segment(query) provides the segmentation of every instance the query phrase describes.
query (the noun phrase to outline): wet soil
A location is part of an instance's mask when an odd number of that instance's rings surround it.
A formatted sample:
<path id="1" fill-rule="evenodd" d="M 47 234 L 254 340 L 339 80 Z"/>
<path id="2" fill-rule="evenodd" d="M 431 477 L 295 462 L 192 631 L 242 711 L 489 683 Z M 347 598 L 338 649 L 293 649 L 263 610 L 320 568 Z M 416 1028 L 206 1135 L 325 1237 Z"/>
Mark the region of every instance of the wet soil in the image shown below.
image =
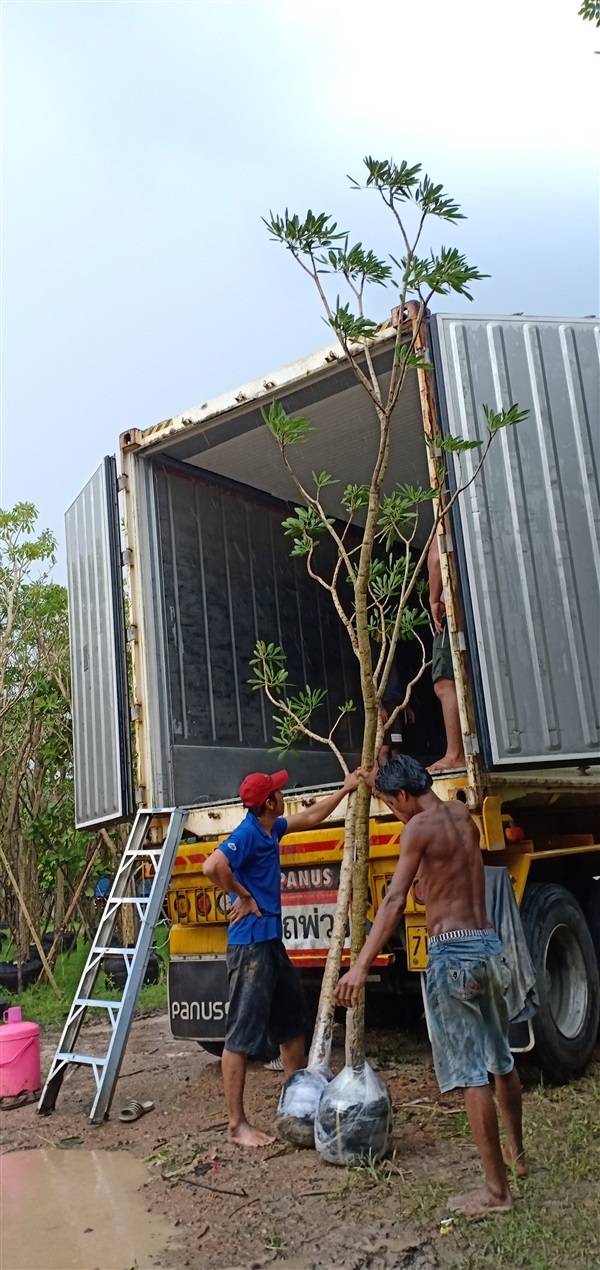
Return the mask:
<path id="1" fill-rule="evenodd" d="M 168 1222 L 147 1211 L 140 1189 L 148 1178 L 144 1163 L 127 1153 L 80 1149 L 76 1150 L 43 1149 L 13 1152 L 3 1156 L 0 1165 L 2 1189 L 2 1265 L 13 1270 L 79 1270 L 83 1266 L 101 1270 L 121 1270 L 122 1266 L 135 1266 L 143 1270 L 159 1263 L 152 1258 L 165 1246 L 170 1233 Z"/>
<path id="2" fill-rule="evenodd" d="M 27 1270 L 51 1270 L 55 1264 L 85 1270 L 129 1270 L 133 1267 L 202 1270 L 249 1270 L 283 1264 L 290 1270 L 431 1270 L 464 1264 L 455 1238 L 445 1239 L 443 1222 L 447 1197 L 480 1182 L 479 1168 L 458 1095 L 439 1096 L 425 1030 L 368 1033 L 370 1059 L 390 1088 L 394 1109 L 394 1154 L 385 1169 L 344 1169 L 325 1164 L 310 1150 L 297 1150 L 278 1142 L 264 1151 L 244 1151 L 226 1143 L 220 1063 L 194 1043 L 172 1039 L 165 1013 L 134 1022 L 109 1121 L 95 1128 L 86 1119 L 93 1095 L 89 1070 L 73 1069 L 63 1084 L 54 1114 L 38 1118 L 35 1106 L 0 1113 L 0 1170 L 18 1168 L 6 1153 L 43 1149 L 58 1197 L 64 1178 L 81 1163 L 81 1175 L 73 1193 L 74 1226 L 62 1221 L 47 1227 L 44 1261 L 28 1261 Z M 53 1261 L 57 1240 L 64 1253 L 64 1231 L 85 1242 L 98 1227 L 79 1198 L 83 1191 L 99 1205 L 98 1192 L 83 1182 L 92 1151 L 97 1176 L 99 1158 L 123 1158 L 125 1170 L 121 1198 L 124 1215 L 133 1211 L 134 1257 L 107 1210 L 102 1229 L 115 1225 L 116 1260 L 95 1261 L 91 1242 L 82 1261 Z M 246 1099 L 249 1118 L 265 1130 L 273 1127 L 283 1077 L 253 1063 L 249 1068 Z M 119 1122 L 119 1110 L 129 1098 L 154 1101 L 154 1109 L 132 1125 Z M 42 1033 L 42 1072 L 47 1071 L 59 1037 L 55 1028 Z M 19 1270 L 25 1262 L 16 1260 L 4 1235 L 2 1270 Z M 334 1048 L 334 1071 L 344 1064 L 340 1044 Z M 91 1045 L 96 1031 L 100 1051 L 100 1027 L 85 1029 Z M 16 1221 L 26 1230 L 28 1202 Z M 137 1169 L 135 1184 L 128 1172 L 130 1164 Z"/>
<path id="3" fill-rule="evenodd" d="M 73 1069 L 63 1083 L 54 1114 L 38 1118 L 34 1106 L 2 1113 L 0 1148 L 3 1153 L 43 1148 L 46 1161 L 55 1149 L 57 1195 L 65 1172 L 64 1153 L 75 1163 L 93 1150 L 95 1161 L 104 1152 L 126 1154 L 143 1163 L 137 1204 L 154 1219 L 164 1219 L 162 1247 L 158 1227 L 150 1248 L 140 1232 L 137 1265 L 165 1268 L 187 1266 L 195 1270 L 260 1267 L 278 1263 L 304 1270 L 399 1270 L 403 1267 L 425 1270 L 448 1264 L 437 1220 L 429 1223 L 430 1237 L 403 1217 L 403 1188 L 413 1193 L 419 1174 L 425 1183 L 432 1169 L 456 1188 L 472 1170 L 476 1160 L 470 1147 L 457 1153 L 453 1142 L 441 1161 L 437 1158 L 435 1136 L 413 1122 L 416 1107 L 437 1106 L 439 1096 L 424 1033 L 394 1039 L 394 1058 L 389 1058 L 385 1033 L 370 1033 L 372 1060 L 388 1083 L 395 1107 L 395 1155 L 390 1172 L 382 1178 L 370 1178 L 366 1170 L 348 1172 L 322 1163 L 313 1151 L 299 1151 L 278 1142 L 266 1151 L 245 1152 L 226 1143 L 220 1063 L 195 1044 L 172 1039 L 166 1014 L 134 1022 L 109 1121 L 91 1127 L 86 1116 L 93 1098 L 89 1070 Z M 283 1077 L 252 1063 L 247 1079 L 247 1110 L 251 1121 L 267 1129 L 273 1124 Z M 131 1097 L 155 1102 L 154 1110 L 132 1125 L 119 1122 L 119 1109 Z M 48 1069 L 59 1036 L 55 1028 L 42 1033 L 42 1073 Z M 11 1263 L 10 1243 L 4 1245 L 3 1270 L 19 1270 L 20 1262 Z M 133 1267 L 129 1245 L 123 1247 L 117 1270 Z M 93 1270 L 97 1264 L 91 1252 L 77 1270 Z M 102 1027 L 85 1029 L 91 1044 L 95 1032 L 101 1049 Z M 79 1224 L 83 1230 L 94 1223 L 81 1208 Z M 334 1052 L 334 1068 L 344 1065 L 340 1046 Z M 51 1270 L 49 1259 L 39 1263 L 40 1270 Z M 49 1229 L 46 1252 L 55 1238 Z M 105 1261 L 101 1270 L 112 1270 L 113 1262 Z M 32 1261 L 27 1270 L 39 1270 Z"/>

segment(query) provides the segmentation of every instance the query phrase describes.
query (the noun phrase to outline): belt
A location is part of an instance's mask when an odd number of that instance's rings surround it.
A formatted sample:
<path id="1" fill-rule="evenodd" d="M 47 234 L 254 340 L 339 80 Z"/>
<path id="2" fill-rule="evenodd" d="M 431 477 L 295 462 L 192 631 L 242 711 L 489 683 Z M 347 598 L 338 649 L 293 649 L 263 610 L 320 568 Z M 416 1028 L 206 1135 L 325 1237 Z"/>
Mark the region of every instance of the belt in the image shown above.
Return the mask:
<path id="1" fill-rule="evenodd" d="M 486 928 L 484 929 L 463 929 L 455 930 L 434 935 L 429 937 L 429 948 L 438 944 L 456 940 L 473 939 L 496 934 L 493 928 Z"/>

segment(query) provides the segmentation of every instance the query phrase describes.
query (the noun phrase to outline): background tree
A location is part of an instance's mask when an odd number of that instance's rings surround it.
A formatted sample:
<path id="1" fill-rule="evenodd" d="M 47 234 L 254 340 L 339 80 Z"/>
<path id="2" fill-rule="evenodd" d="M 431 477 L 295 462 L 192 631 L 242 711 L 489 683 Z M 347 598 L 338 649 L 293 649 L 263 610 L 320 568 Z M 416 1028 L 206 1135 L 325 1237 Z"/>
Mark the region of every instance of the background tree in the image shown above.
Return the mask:
<path id="1" fill-rule="evenodd" d="M 55 539 L 48 529 L 36 534 L 37 509 L 30 503 L 19 503 L 11 510 L 0 512 L 0 837 L 37 932 L 42 932 L 42 895 L 56 924 L 61 922 L 65 903 L 64 886 L 81 873 L 90 837 L 75 830 L 67 590 L 51 581 L 50 572 L 54 563 Z M 32 935 L 4 877 L 3 890 L 12 905 L 3 916 L 10 917 L 19 962 L 27 961 Z"/>
<path id="2" fill-rule="evenodd" d="M 271 237 L 289 252 L 315 288 L 326 317 L 372 409 L 377 436 L 377 456 L 369 480 L 346 486 L 340 497 L 340 521 L 325 513 L 322 492 L 336 482 L 331 472 L 314 473 L 310 489 L 296 475 L 290 453 L 314 430 L 309 418 L 290 418 L 277 401 L 263 414 L 302 502 L 282 526 L 292 540 L 292 555 L 305 558 L 309 575 L 329 593 L 358 662 L 364 723 L 360 765 L 371 770 L 383 736 L 381 708 L 399 639 L 417 640 L 421 650 L 420 665 L 407 686 L 404 699 L 388 717 L 388 728 L 409 703 L 411 692 L 429 665 L 422 629 L 430 621 L 424 597 L 424 569 L 430 543 L 461 492 L 476 478 L 498 430 L 525 417 L 514 404 L 497 412 L 484 406 L 481 441 L 466 441 L 454 436 L 436 437 L 432 482 L 427 488 L 400 483 L 384 492 L 394 415 L 409 374 L 431 372 L 423 354 L 425 317 L 428 305 L 435 296 L 457 295 L 471 299 L 470 286 L 484 276 L 454 246 L 424 253 L 420 243 L 430 218 L 453 225 L 464 217 L 456 203 L 416 165 L 366 158 L 366 184 L 351 179 L 352 188 L 377 193 L 390 216 L 400 244 L 399 255 L 383 259 L 359 242 L 354 243 L 328 214 L 309 211 L 303 219 L 286 211 L 265 221 Z M 369 823 L 370 793 L 364 781 L 348 808 L 336 927 L 321 997 L 320 1023 L 333 1017 L 331 1001 L 347 919 L 349 880 L 352 874 L 352 959 L 364 944 L 368 898 Z M 351 700 L 340 704 L 337 719 L 328 733 L 320 732 L 313 718 L 324 698 L 324 690 L 308 685 L 291 695 L 284 649 L 260 641 L 255 647 L 253 687 L 265 691 L 277 714 L 276 744 L 283 753 L 303 734 L 331 748 L 345 772 L 347 764 L 336 742 L 336 730 L 345 714 L 356 707 Z M 398 318 L 391 376 L 380 376 L 374 366 L 377 323 L 365 310 L 368 287 L 394 287 Z M 347 1063 L 357 1067 L 364 1059 L 364 1001 L 347 1016 Z M 335 544 L 336 564 L 329 577 L 318 570 L 318 546 L 328 534 Z M 473 475 L 465 481 L 461 468 L 461 453 L 473 449 L 480 451 Z M 332 277 L 345 287 L 348 298 L 330 297 L 327 282 Z M 449 492 L 448 455 L 454 456 L 455 489 Z M 411 300 L 411 321 L 404 319 Z"/>

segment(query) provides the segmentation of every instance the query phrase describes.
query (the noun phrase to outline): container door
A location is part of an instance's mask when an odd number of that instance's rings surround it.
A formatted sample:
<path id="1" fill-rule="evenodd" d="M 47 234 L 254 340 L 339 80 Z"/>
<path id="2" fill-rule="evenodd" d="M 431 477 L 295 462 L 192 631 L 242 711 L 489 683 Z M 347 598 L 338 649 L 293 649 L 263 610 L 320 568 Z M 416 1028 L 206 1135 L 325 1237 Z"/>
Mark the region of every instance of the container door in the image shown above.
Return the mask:
<path id="1" fill-rule="evenodd" d="M 66 527 L 74 744 L 76 827 L 89 828 L 132 817 L 134 809 L 126 656 L 126 640 L 116 468 L 115 457 L 106 457 L 65 515 Z"/>
<path id="2" fill-rule="evenodd" d="M 484 403 L 497 410 L 515 403 L 531 412 L 525 422 L 496 436 L 481 474 L 461 498 L 455 528 L 471 658 L 487 762 L 504 765 L 597 758 L 600 741 L 600 646 L 599 449 L 600 387 L 597 321 L 517 318 L 473 318 L 439 315 L 432 319 L 433 348 L 443 428 L 468 440 L 485 437 Z M 463 479 L 473 474 L 477 450 L 461 455 Z"/>

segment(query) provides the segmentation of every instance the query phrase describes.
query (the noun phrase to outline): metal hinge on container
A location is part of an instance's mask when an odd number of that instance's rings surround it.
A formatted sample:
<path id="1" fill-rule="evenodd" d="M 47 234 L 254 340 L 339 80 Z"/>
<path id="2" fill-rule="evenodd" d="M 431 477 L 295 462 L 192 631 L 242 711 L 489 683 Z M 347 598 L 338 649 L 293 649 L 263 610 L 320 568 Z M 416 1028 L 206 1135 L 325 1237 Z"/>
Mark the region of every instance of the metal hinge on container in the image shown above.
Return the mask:
<path id="1" fill-rule="evenodd" d="M 133 552 L 131 548 L 128 548 L 122 551 L 121 556 L 122 565 L 127 566 L 132 565 L 133 561 Z"/>
<path id="2" fill-rule="evenodd" d="M 479 754 L 479 748 L 478 739 L 476 733 L 470 733 L 463 738 L 465 755 L 473 756 Z"/>
<path id="3" fill-rule="evenodd" d="M 128 488 L 128 477 L 126 473 L 121 473 L 117 479 L 117 488 L 120 493 Z"/>
<path id="4" fill-rule="evenodd" d="M 137 626 L 133 624 L 127 628 L 126 633 L 126 641 L 129 643 L 133 643 L 137 641 Z"/>
<path id="5" fill-rule="evenodd" d="M 461 629 L 461 631 L 454 631 L 454 637 L 458 651 L 466 651 L 466 642 L 464 633 Z"/>
<path id="6" fill-rule="evenodd" d="M 451 533 L 438 535 L 438 539 L 439 549 L 442 554 L 449 554 L 453 552 L 453 543 Z"/>
<path id="7" fill-rule="evenodd" d="M 136 703 L 131 705 L 130 712 L 130 717 L 132 721 L 139 721 L 141 718 L 142 709 L 141 705 Z"/>

